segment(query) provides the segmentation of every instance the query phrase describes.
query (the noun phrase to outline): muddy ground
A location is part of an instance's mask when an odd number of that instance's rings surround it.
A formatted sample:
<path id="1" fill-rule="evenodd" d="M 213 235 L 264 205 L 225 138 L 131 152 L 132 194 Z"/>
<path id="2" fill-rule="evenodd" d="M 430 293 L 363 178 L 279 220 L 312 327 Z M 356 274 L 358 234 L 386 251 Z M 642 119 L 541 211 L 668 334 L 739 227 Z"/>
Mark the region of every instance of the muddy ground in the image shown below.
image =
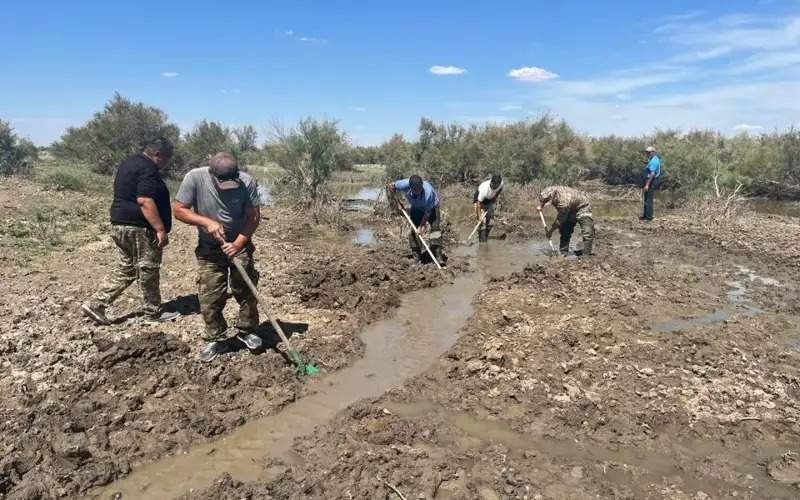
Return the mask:
<path id="1" fill-rule="evenodd" d="M 608 498 L 708 499 L 713 498 L 800 498 L 800 365 L 797 272 L 800 225 L 796 219 L 742 212 L 730 220 L 720 221 L 716 207 L 701 212 L 673 213 L 648 225 L 623 219 L 599 221 L 597 257 L 578 261 L 555 259 L 490 283 L 475 297 L 476 310 L 454 347 L 426 372 L 377 399 L 357 402 L 310 436 L 295 441 L 294 451 L 301 459 L 288 464 L 274 459 L 265 463 L 265 479 L 244 484 L 222 476 L 215 486 L 188 499 L 290 498 L 401 498 L 392 487 L 409 499 Z"/>
<path id="2" fill-rule="evenodd" d="M 392 486 L 408 498 L 796 498 L 800 495 L 799 392 L 798 220 L 736 210 L 733 217 L 720 222 L 718 206 L 691 212 L 676 212 L 645 226 L 622 213 L 613 218 L 598 214 L 597 257 L 580 261 L 554 259 L 487 283 L 474 300 L 475 310 L 454 346 L 430 369 L 377 399 L 358 402 L 294 445 L 295 461 L 265 460 L 263 479 L 243 484 L 223 476 L 213 487 L 188 498 L 399 498 Z M 294 378 L 292 368 L 275 348 L 255 355 L 241 349 L 206 365 L 196 361 L 202 324 L 194 291 L 194 230 L 178 223 L 165 259 L 162 293 L 171 306 L 185 314 L 178 322 L 158 327 L 144 325 L 137 316 L 136 290 L 127 291 L 111 312 L 122 321 L 109 327 L 92 327 L 77 311 L 113 259 L 105 217 L 107 200 L 96 195 L 45 192 L 32 183 L 13 180 L 0 185 L 0 263 L 0 499 L 75 497 L 127 474 L 132 468 L 225 434 L 249 420 L 279 411 L 308 390 Z M 256 239 L 261 288 L 301 351 L 328 372 L 346 366 L 363 353 L 357 334 L 365 325 L 390 314 L 405 292 L 447 281 L 431 268 L 414 265 L 404 250 L 397 221 L 378 221 L 372 246 L 352 245 L 353 230 L 377 220 L 363 213 L 323 214 L 319 220 L 285 209 L 268 209 Z M 540 233 L 525 203 L 515 201 L 500 215 L 496 237 L 517 240 Z M 450 211 L 450 220 L 469 225 L 468 202 Z M 452 258 L 451 275 L 470 269 L 464 259 Z M 264 324 L 262 334 L 274 345 L 272 331 Z M 450 196 L 463 202 L 469 193 Z"/>
<path id="3" fill-rule="evenodd" d="M 168 309 L 178 310 L 184 315 L 173 323 L 160 326 L 145 325 L 137 315 L 139 304 L 135 286 L 125 292 L 109 313 L 119 320 L 107 327 L 95 327 L 84 319 L 78 307 L 94 290 L 115 256 L 108 237 L 107 198 L 98 195 L 47 191 L 28 181 L 5 178 L 0 186 L 2 221 L 0 232 L 0 426 L 0 498 L 19 499 L 73 497 L 125 475 L 134 467 L 222 434 L 252 418 L 274 412 L 303 395 L 305 388 L 276 346 L 275 337 L 264 316 L 260 331 L 268 347 L 255 355 L 233 342 L 234 351 L 206 364 L 197 361 L 202 326 L 196 294 L 194 254 L 195 230 L 176 221 L 162 271 L 162 295 Z M 257 267 L 262 277 L 260 288 L 291 338 L 295 348 L 328 372 L 351 363 L 364 349 L 356 334 L 367 324 L 392 312 L 404 292 L 439 285 L 467 267 L 463 259 L 451 259 L 448 273 L 440 274 L 430 267 L 415 264 L 399 239 L 393 237 L 397 226 L 378 221 L 378 241 L 369 246 L 353 245 L 351 229 L 365 221 L 376 223 L 368 214 L 350 213 L 314 223 L 306 213 L 270 207 L 256 236 Z M 232 320 L 237 308 L 232 298 L 226 315 Z"/>

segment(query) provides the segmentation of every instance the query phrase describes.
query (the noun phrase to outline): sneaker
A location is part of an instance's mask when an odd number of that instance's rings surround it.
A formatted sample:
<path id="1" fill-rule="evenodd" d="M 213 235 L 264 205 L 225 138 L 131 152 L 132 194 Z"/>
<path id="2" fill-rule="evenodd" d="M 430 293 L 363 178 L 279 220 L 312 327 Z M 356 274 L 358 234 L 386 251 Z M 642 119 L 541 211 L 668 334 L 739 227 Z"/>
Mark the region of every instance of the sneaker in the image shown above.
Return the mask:
<path id="1" fill-rule="evenodd" d="M 81 309 L 85 316 L 86 316 L 95 322 L 95 324 L 102 325 L 109 325 L 111 322 L 105 314 L 104 307 L 99 305 L 95 306 L 88 302 L 81 305 Z"/>
<path id="2" fill-rule="evenodd" d="M 147 316 L 144 321 L 149 324 L 159 324 L 167 322 L 174 320 L 180 316 L 180 312 L 168 312 L 164 311 L 154 316 Z"/>
<path id="3" fill-rule="evenodd" d="M 199 357 L 200 361 L 205 362 L 209 362 L 216 358 L 220 354 L 227 352 L 227 347 L 223 341 L 215 341 L 210 343 L 200 352 Z"/>
<path id="4" fill-rule="evenodd" d="M 258 336 L 250 332 L 241 331 L 236 335 L 236 339 L 244 343 L 247 348 L 251 350 L 256 350 L 262 347 L 263 343 L 262 339 Z"/>

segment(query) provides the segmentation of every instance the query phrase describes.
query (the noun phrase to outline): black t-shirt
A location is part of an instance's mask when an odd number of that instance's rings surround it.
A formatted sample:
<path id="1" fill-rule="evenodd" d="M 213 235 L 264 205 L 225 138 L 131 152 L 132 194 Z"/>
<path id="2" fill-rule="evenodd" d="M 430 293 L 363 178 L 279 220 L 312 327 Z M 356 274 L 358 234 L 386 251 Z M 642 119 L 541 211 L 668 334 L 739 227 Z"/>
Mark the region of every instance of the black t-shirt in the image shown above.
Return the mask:
<path id="1" fill-rule="evenodd" d="M 153 229 L 145 218 L 137 201 L 137 197 L 148 197 L 154 200 L 167 232 L 171 231 L 171 211 L 169 191 L 160 174 L 157 165 L 149 158 L 143 154 L 137 154 L 127 158 L 119 165 L 114 181 L 114 197 L 111 207 L 111 223 L 117 225 L 131 225 Z"/>

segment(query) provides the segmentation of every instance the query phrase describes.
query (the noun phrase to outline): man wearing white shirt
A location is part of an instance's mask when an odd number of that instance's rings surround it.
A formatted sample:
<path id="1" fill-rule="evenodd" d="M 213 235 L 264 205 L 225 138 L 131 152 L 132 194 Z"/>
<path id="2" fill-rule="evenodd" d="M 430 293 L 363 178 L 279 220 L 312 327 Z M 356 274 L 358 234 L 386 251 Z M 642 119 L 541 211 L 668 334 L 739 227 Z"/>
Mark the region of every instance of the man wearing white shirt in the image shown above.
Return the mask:
<path id="1" fill-rule="evenodd" d="M 489 233 L 491 229 L 494 212 L 494 203 L 498 198 L 503 189 L 503 182 L 500 174 L 493 174 L 489 180 L 482 182 L 476 190 L 473 197 L 476 219 L 480 221 L 485 211 L 486 216 L 479 231 L 479 241 L 484 242 L 488 240 Z"/>

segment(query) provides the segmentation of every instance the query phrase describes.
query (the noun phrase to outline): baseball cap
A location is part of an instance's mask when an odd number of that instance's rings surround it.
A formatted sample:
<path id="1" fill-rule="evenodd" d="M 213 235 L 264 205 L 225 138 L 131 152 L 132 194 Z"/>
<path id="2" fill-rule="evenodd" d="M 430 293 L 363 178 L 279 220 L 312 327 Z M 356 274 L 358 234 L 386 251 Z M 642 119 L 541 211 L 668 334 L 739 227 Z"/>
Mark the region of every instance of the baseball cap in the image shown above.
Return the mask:
<path id="1" fill-rule="evenodd" d="M 227 156 L 217 155 L 212 160 L 209 169 L 214 179 L 216 187 L 221 190 L 225 190 L 236 189 L 240 187 L 239 178 L 239 172 L 238 165 L 235 158 Z"/>

